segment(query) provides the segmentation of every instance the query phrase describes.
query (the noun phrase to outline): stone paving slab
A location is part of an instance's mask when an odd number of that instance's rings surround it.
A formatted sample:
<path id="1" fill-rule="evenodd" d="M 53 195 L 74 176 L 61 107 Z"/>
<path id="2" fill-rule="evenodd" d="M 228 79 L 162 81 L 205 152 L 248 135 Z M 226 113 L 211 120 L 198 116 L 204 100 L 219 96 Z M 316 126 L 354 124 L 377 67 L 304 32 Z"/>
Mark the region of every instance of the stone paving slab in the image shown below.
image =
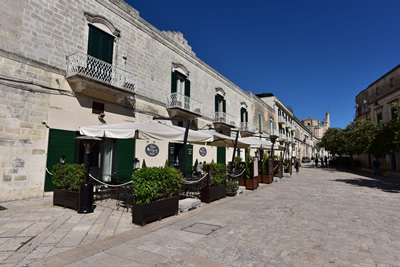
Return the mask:
<path id="1" fill-rule="evenodd" d="M 282 178 L 279 183 L 263 184 L 256 190 L 210 203 L 192 211 L 169 217 L 142 227 L 131 224 L 130 213 L 117 213 L 113 210 L 98 207 L 92 215 L 79 215 L 61 210 L 63 224 L 49 221 L 50 216 L 45 220 L 23 220 L 14 215 L 0 219 L 0 236 L 5 233 L 15 233 L 15 237 L 35 223 L 44 224 L 49 223 L 52 227 L 55 238 L 49 235 L 34 248 L 31 253 L 21 253 L 17 251 L 12 255 L 0 251 L 0 264 L 7 266 L 77 266 L 97 265 L 102 266 L 300 266 L 400 266 L 400 181 L 395 179 L 380 178 L 339 171 L 327 168 L 307 168 L 312 165 L 304 164 L 299 173 L 295 173 L 289 178 Z M 22 224 L 25 228 L 18 232 L 13 232 L 11 227 L 4 232 L 3 225 L 9 225 L 10 221 Z M 70 242 L 67 246 L 62 246 L 64 239 Z M 117 222 L 118 226 L 113 231 L 111 226 Z M 83 238 L 80 230 L 87 233 Z M 104 224 L 104 231 L 99 228 Z"/>

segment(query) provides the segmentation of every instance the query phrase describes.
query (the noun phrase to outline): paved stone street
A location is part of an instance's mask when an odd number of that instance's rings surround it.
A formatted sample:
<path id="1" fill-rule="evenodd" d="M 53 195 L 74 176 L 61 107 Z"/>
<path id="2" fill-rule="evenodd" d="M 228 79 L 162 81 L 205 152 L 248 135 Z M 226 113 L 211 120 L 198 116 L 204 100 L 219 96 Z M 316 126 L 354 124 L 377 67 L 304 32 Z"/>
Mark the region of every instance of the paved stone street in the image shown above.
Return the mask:
<path id="1" fill-rule="evenodd" d="M 259 189 L 208 204 L 202 204 L 201 208 L 140 227 L 131 224 L 130 214 L 99 203 L 93 214 L 81 215 L 71 210 L 51 206 L 51 199 L 31 200 L 25 208 L 26 201 L 3 203 L 9 210 L 0 212 L 0 264 L 7 266 L 85 266 L 93 265 L 104 266 L 400 266 L 400 182 L 392 177 L 379 180 L 360 175 L 322 168 L 314 169 L 310 165 L 302 168 L 290 178 L 284 178 L 279 182 L 268 185 L 263 184 Z"/>

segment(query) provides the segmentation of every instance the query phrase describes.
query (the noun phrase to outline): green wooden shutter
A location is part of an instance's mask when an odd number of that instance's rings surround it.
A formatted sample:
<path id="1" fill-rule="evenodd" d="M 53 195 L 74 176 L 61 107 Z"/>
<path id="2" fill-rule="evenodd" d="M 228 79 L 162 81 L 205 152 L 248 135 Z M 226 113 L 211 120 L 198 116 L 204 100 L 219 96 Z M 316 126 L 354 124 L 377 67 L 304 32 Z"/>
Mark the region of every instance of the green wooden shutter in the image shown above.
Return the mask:
<path id="1" fill-rule="evenodd" d="M 51 172 L 52 168 L 55 164 L 60 163 L 60 157 L 64 155 L 66 157 L 67 163 L 75 163 L 75 142 L 76 132 L 72 131 L 68 131 L 55 129 L 50 129 L 49 132 L 48 150 L 47 155 L 47 161 L 46 165 L 47 169 Z M 51 176 L 46 171 L 44 190 L 47 191 L 53 191 L 54 187 L 51 180 Z"/>
<path id="2" fill-rule="evenodd" d="M 101 60 L 106 62 L 110 64 L 112 64 L 113 52 L 114 41 L 114 37 L 91 25 L 89 25 L 88 51 L 88 55 L 90 55 Z"/>
<path id="3" fill-rule="evenodd" d="M 116 151 L 116 167 L 115 169 L 118 173 L 117 180 L 120 181 L 129 181 L 132 175 L 133 164 L 133 160 L 135 157 L 135 139 L 119 139 L 117 140 Z"/>
<path id="4" fill-rule="evenodd" d="M 168 165 L 169 167 L 173 167 L 175 162 L 175 152 L 174 154 L 175 147 L 175 143 L 169 143 L 168 146 Z"/>
<path id="5" fill-rule="evenodd" d="M 245 112 L 245 122 L 248 122 L 248 113 L 246 109 Z"/>
<path id="6" fill-rule="evenodd" d="M 227 164 L 226 163 L 226 151 L 225 147 L 217 147 L 217 163 Z"/>
<path id="7" fill-rule="evenodd" d="M 241 113 L 240 118 L 241 118 L 241 122 L 244 122 L 244 115 L 245 109 L 243 108 L 241 108 L 240 113 Z"/>
<path id="8" fill-rule="evenodd" d="M 190 84 L 191 84 L 189 80 L 186 79 L 185 82 L 185 96 L 190 97 Z"/>
<path id="9" fill-rule="evenodd" d="M 171 93 L 175 93 L 177 90 L 177 78 L 178 80 L 176 72 L 172 72 L 171 77 Z"/>
<path id="10" fill-rule="evenodd" d="M 226 102 L 224 98 L 223 101 L 223 112 L 226 112 Z"/>
<path id="11" fill-rule="evenodd" d="M 188 144 L 186 145 L 185 158 L 185 172 L 187 175 L 191 175 L 193 166 L 193 145 Z M 188 151 L 191 150 L 191 155 L 189 155 Z"/>
<path id="12" fill-rule="evenodd" d="M 219 106 L 218 104 L 219 100 L 219 96 L 217 95 L 215 95 L 215 112 L 216 112 L 220 111 L 218 110 Z"/>
<path id="13" fill-rule="evenodd" d="M 259 126 L 259 133 L 262 133 L 262 118 L 261 113 L 258 114 Z"/>

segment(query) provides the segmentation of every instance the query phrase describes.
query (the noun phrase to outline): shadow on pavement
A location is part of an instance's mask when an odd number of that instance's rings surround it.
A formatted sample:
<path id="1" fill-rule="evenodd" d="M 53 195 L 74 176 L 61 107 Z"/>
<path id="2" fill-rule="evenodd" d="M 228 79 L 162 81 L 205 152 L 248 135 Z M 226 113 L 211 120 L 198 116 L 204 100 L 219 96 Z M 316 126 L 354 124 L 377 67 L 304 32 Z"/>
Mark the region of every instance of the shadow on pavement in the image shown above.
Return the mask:
<path id="1" fill-rule="evenodd" d="M 347 172 L 351 173 L 356 174 L 363 177 L 351 179 L 340 179 L 332 180 L 337 182 L 341 182 L 357 186 L 367 187 L 379 189 L 385 192 L 392 193 L 400 193 L 400 179 L 396 178 L 380 176 L 349 170 L 321 167 L 319 164 L 318 168 L 319 170 L 326 171 L 331 173 L 342 172 Z M 312 169 L 316 167 L 312 164 L 303 166 L 303 168 L 307 168 Z"/>
<path id="2" fill-rule="evenodd" d="M 368 177 L 368 178 L 346 179 L 337 179 L 333 181 L 348 183 L 353 185 L 367 187 L 379 189 L 385 192 L 392 193 L 400 193 L 400 183 L 397 178 L 379 177 L 374 177 L 372 178 Z"/>

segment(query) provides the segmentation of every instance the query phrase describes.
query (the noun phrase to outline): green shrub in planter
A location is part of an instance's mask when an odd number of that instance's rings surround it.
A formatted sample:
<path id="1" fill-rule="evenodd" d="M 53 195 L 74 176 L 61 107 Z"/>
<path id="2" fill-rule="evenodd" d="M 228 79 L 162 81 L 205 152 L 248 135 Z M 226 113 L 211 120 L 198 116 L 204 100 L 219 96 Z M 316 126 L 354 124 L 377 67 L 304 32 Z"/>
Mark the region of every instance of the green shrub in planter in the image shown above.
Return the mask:
<path id="1" fill-rule="evenodd" d="M 253 162 L 251 157 L 250 154 L 249 149 L 246 154 L 245 161 L 245 169 L 246 167 L 243 178 L 246 179 L 254 179 L 253 168 Z"/>
<path id="2" fill-rule="evenodd" d="M 220 163 L 212 163 L 208 164 L 205 164 L 205 169 L 207 170 L 209 165 L 210 169 L 209 170 L 210 172 L 210 186 L 218 186 L 226 183 L 227 177 L 226 167 L 224 164 Z"/>
<path id="3" fill-rule="evenodd" d="M 229 193 L 236 193 L 239 187 L 239 184 L 235 181 L 227 181 L 226 184 L 226 192 Z"/>
<path id="4" fill-rule="evenodd" d="M 170 167 L 165 168 L 161 167 L 146 167 L 148 168 L 143 168 L 135 172 L 132 177 L 133 181 L 133 191 L 132 193 L 135 198 L 137 204 L 145 204 L 161 199 L 165 199 L 173 196 L 177 194 L 181 187 L 181 183 L 183 179 L 183 176 L 180 170 Z"/>
<path id="5" fill-rule="evenodd" d="M 79 191 L 79 186 L 83 183 L 85 175 L 85 164 L 55 164 L 52 169 L 52 182 L 56 189 L 59 189 L 71 191 Z"/>

